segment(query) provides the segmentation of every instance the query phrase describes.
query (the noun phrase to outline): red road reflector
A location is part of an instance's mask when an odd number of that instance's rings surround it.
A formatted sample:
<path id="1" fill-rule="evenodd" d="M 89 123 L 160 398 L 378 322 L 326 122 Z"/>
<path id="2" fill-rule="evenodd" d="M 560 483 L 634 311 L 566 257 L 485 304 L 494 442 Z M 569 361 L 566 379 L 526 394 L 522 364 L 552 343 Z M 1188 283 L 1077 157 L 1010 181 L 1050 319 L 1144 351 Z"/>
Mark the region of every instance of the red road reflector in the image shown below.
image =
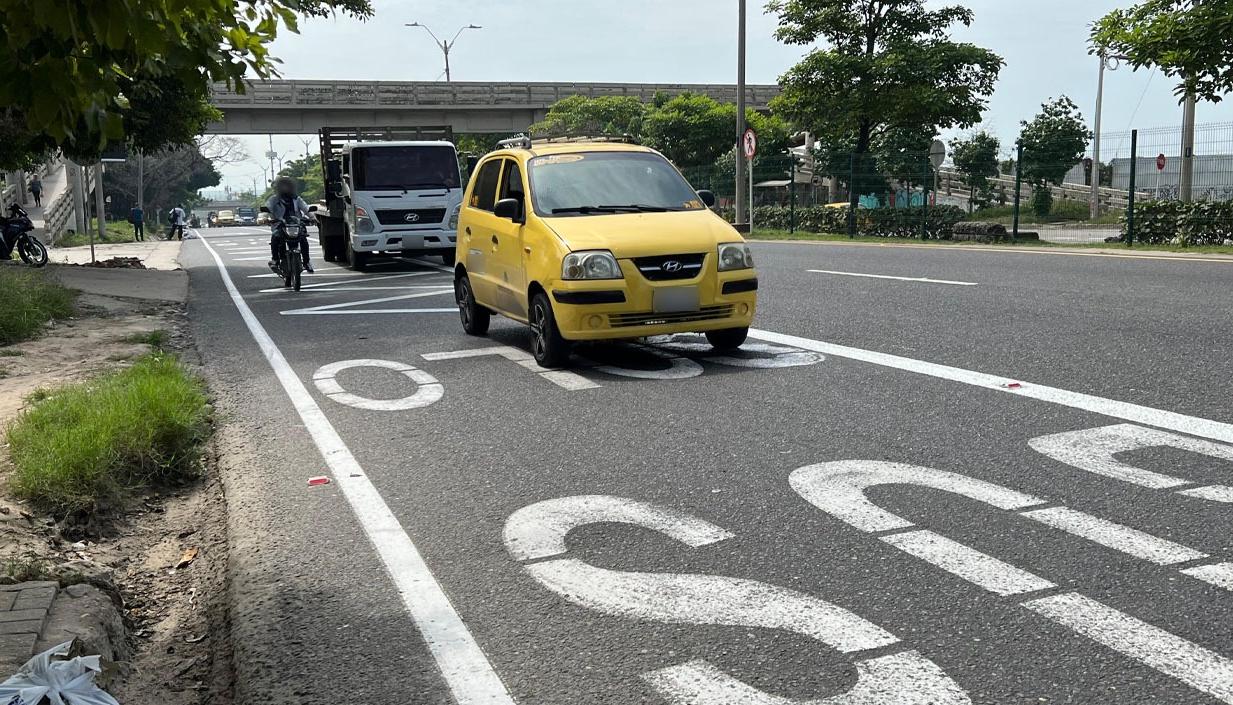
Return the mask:
<path id="1" fill-rule="evenodd" d="M 1012 382 L 1005 385 L 1006 388 L 1014 390 L 1021 389 L 1023 384 L 1016 382 Z"/>
<path id="2" fill-rule="evenodd" d="M 315 477 L 308 480 L 308 486 L 317 486 L 326 485 L 331 482 L 329 478 L 324 476 L 319 477 Z"/>

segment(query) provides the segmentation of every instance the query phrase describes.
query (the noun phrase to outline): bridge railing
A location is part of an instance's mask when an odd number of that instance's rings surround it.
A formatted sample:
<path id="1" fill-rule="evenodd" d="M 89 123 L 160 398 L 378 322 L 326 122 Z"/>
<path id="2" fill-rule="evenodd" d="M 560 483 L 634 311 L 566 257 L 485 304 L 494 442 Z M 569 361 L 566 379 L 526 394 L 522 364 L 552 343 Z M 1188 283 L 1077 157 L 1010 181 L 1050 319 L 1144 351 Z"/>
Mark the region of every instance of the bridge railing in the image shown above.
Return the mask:
<path id="1" fill-rule="evenodd" d="M 368 106 L 412 107 L 417 106 L 548 106 L 564 98 L 576 95 L 592 97 L 615 96 L 632 96 L 649 103 L 658 93 L 679 94 L 687 91 L 708 95 L 722 102 L 736 102 L 737 91 L 734 85 L 701 84 L 542 83 L 414 82 L 371 82 L 296 80 L 250 82 L 243 94 L 220 84 L 214 86 L 213 101 L 217 107 L 289 107 Z M 751 106 L 763 108 L 781 91 L 777 85 L 746 86 L 747 100 Z"/>

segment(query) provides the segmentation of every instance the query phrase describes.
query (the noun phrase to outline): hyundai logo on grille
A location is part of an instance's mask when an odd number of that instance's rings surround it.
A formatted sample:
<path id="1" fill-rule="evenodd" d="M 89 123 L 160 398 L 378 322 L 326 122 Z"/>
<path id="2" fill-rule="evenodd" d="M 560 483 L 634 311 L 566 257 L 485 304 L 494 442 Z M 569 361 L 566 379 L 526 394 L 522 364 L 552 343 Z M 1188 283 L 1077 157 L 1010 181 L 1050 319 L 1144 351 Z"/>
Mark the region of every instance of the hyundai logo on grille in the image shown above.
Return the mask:
<path id="1" fill-rule="evenodd" d="M 665 262 L 661 265 L 661 269 L 666 272 L 673 273 L 681 271 L 683 267 L 681 262 L 675 260 L 672 260 Z"/>
<path id="2" fill-rule="evenodd" d="M 413 223 L 420 221 L 420 216 L 416 213 L 412 212 L 406 214 L 403 218 L 404 222 Z"/>

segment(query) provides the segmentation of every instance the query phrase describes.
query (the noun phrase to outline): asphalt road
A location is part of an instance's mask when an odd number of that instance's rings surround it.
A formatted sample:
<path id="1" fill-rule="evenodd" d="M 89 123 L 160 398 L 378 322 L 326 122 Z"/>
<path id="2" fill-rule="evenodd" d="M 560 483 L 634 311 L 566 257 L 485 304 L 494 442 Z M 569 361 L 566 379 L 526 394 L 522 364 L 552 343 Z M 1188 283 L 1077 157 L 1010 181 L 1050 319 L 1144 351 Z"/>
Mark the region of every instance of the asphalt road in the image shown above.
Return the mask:
<path id="1" fill-rule="evenodd" d="M 1233 486 L 1233 401 L 1228 392 L 1233 262 L 897 247 L 755 243 L 762 287 L 755 336 L 741 355 L 714 357 L 695 338 L 582 348 L 572 372 L 546 375 L 528 364 L 523 327 L 495 319 L 489 339 L 467 338 L 451 308 L 450 277 L 430 262 L 393 261 L 358 275 L 323 263 L 300 294 L 283 291 L 265 269 L 265 234 L 229 228 L 186 243 L 182 260 L 191 275 L 191 312 L 207 372 L 218 391 L 232 535 L 231 588 L 240 700 L 246 703 L 790 704 L 1095 703 L 1110 705 L 1233 703 Z"/>

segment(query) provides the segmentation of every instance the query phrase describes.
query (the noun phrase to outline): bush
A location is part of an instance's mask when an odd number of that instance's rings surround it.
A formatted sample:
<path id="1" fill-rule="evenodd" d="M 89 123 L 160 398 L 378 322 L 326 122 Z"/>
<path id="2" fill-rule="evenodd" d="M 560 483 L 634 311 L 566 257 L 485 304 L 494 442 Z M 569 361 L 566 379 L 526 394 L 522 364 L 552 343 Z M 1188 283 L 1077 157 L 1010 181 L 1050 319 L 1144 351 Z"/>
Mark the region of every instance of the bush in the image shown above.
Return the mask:
<path id="1" fill-rule="evenodd" d="M 75 292 L 58 284 L 44 271 L 6 267 L 0 271 L 0 345 L 7 345 L 35 337 L 48 321 L 68 318 L 72 315 Z"/>
<path id="2" fill-rule="evenodd" d="M 1051 189 L 1044 185 L 1041 185 L 1034 189 L 1030 202 L 1030 206 L 1033 213 L 1039 218 L 1044 218 L 1048 216 L 1052 213 L 1054 200 Z"/>
<path id="3" fill-rule="evenodd" d="M 897 237 L 920 238 L 923 214 L 920 206 L 909 208 L 891 208 L 861 209 L 857 211 L 858 234 L 880 237 Z M 842 234 L 847 232 L 848 209 L 844 207 L 811 206 L 796 209 L 796 226 L 799 231 Z M 948 239 L 952 233 L 954 225 L 963 218 L 963 210 L 954 206 L 930 206 L 926 230 L 930 239 Z M 788 207 L 776 206 L 763 206 L 755 209 L 754 216 L 755 226 L 759 228 L 786 230 L 791 226 L 791 212 Z M 731 221 L 731 211 L 725 215 Z"/>
<path id="4" fill-rule="evenodd" d="M 15 493 L 58 515 L 86 514 L 119 504 L 134 489 L 193 476 L 197 469 L 202 447 L 209 430 L 209 408 L 203 384 L 185 370 L 174 357 L 156 353 L 139 359 L 133 367 L 45 394 L 13 423 L 7 433 L 15 469 L 12 482 Z"/>
<path id="5" fill-rule="evenodd" d="M 1005 240 L 1008 236 L 1007 228 L 1002 223 L 977 221 L 965 222 L 956 223 L 953 228 L 953 239 L 957 240 L 987 242 Z"/>
<path id="6" fill-rule="evenodd" d="M 1200 202 L 1186 203 L 1168 200 L 1151 200 L 1135 203 L 1135 240 L 1148 244 L 1178 244 L 1185 246 L 1220 245 L 1227 239 L 1233 238 L 1233 202 Z M 1127 237 L 1126 218 L 1122 216 L 1122 239 Z"/>

